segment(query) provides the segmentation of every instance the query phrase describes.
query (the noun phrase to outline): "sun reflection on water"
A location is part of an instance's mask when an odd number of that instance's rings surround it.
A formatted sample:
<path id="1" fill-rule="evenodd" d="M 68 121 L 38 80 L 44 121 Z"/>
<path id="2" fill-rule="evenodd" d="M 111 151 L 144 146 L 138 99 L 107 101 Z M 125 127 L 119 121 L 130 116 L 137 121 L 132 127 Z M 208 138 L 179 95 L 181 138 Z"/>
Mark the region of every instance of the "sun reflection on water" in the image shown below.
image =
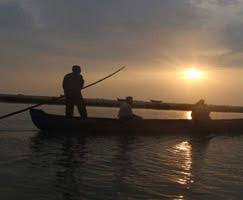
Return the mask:
<path id="1" fill-rule="evenodd" d="M 187 185 L 191 183 L 193 183 L 191 171 L 192 165 L 191 144 L 187 141 L 184 141 L 178 144 L 173 147 L 173 153 L 177 155 L 175 156 L 178 158 L 177 162 L 180 168 L 182 168 L 182 169 L 178 175 L 174 177 L 175 179 L 174 181 L 182 185 Z"/>
<path id="2" fill-rule="evenodd" d="M 191 115 L 191 111 L 184 112 L 185 114 L 184 113 L 184 118 L 190 120 L 192 119 Z"/>
<path id="3" fill-rule="evenodd" d="M 172 200 L 183 200 L 184 198 L 184 196 L 180 195 L 182 196 L 177 197 L 179 198 L 175 198 Z"/>

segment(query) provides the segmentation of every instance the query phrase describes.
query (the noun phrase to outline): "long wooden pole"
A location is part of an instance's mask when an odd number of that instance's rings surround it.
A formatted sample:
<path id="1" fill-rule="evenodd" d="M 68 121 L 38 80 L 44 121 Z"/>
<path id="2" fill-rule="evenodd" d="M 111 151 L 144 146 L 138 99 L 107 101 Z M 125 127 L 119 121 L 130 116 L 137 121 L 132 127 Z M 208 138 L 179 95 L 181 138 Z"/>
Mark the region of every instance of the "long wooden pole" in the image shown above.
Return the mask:
<path id="1" fill-rule="evenodd" d="M 3 119 L 4 119 L 17 114 L 22 113 L 29 110 L 40 106 L 48 103 L 52 103 L 61 99 L 64 98 L 64 95 L 60 95 L 62 96 L 53 99 L 49 102 L 41 103 L 31 106 L 25 108 L 8 114 L 1 116 L 0 115 L 0 120 Z M 116 71 L 101 79 L 92 83 L 87 85 L 88 86 L 83 87 L 82 90 L 83 90 L 99 83 L 111 77 L 119 72 L 125 68 L 125 66 L 124 66 L 120 68 Z"/>

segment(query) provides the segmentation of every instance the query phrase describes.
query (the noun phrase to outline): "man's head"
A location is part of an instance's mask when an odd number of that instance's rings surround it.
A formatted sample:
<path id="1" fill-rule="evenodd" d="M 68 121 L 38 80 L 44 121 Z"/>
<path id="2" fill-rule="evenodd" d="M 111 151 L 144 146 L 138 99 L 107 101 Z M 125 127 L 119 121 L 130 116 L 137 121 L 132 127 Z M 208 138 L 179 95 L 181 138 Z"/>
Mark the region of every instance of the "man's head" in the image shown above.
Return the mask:
<path id="1" fill-rule="evenodd" d="M 81 67 L 77 65 L 73 65 L 72 69 L 73 73 L 80 74 L 81 72 Z"/>
<path id="2" fill-rule="evenodd" d="M 128 104 L 132 105 L 133 101 L 133 97 L 129 96 L 128 97 L 127 96 L 125 100 Z"/>
<path id="3" fill-rule="evenodd" d="M 205 104 L 205 100 L 204 99 L 200 99 L 198 102 L 199 105 L 204 105 Z"/>

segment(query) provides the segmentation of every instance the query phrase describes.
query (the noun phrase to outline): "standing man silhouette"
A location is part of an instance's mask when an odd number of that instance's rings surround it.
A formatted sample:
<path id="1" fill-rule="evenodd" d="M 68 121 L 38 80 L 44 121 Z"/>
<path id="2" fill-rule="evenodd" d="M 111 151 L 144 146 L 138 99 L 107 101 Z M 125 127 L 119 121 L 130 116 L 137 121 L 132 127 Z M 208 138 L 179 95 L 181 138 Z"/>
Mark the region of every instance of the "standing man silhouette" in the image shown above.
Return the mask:
<path id="1" fill-rule="evenodd" d="M 73 117 L 74 108 L 75 104 L 78 108 L 79 113 L 82 119 L 83 117 L 83 119 L 87 118 L 87 112 L 86 108 L 85 103 L 82 96 L 81 91 L 84 85 L 84 81 L 82 75 L 79 73 L 81 73 L 81 69 L 80 66 L 76 65 L 75 64 L 72 68 L 72 73 L 67 74 L 64 76 L 63 83 L 64 94 L 66 99 L 66 117 Z"/>

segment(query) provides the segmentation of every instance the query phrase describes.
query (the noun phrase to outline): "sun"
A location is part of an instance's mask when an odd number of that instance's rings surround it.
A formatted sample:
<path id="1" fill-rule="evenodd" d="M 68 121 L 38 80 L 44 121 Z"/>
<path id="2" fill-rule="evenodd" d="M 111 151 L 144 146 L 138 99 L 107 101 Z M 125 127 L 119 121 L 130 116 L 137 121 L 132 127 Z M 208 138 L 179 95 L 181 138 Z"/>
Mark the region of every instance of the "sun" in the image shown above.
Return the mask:
<path id="1" fill-rule="evenodd" d="M 186 70 L 185 70 L 184 74 L 185 78 L 193 80 L 197 80 L 202 78 L 203 76 L 203 72 L 197 69 L 193 68 L 190 69 Z"/>

